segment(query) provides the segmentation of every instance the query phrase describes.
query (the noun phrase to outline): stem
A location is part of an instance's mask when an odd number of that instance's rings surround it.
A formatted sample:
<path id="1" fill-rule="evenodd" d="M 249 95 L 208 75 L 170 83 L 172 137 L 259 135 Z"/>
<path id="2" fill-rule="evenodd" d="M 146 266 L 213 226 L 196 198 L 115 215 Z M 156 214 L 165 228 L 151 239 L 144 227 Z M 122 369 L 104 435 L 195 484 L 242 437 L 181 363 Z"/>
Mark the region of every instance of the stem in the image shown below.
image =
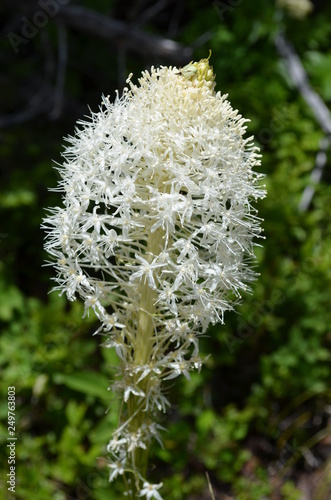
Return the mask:
<path id="1" fill-rule="evenodd" d="M 133 360 L 135 365 L 148 365 L 152 360 L 154 338 L 154 324 L 153 319 L 156 309 L 155 303 L 157 298 L 157 292 L 150 287 L 147 282 L 142 280 L 140 286 L 140 303 L 137 320 L 137 329 L 134 348 Z M 141 402 L 137 397 L 130 395 L 128 402 L 128 420 L 135 414 L 131 421 L 130 428 L 131 432 L 138 432 L 142 427 L 144 422 L 149 421 L 149 412 L 145 410 L 145 407 L 141 407 Z M 149 449 L 148 443 L 146 443 L 147 450 L 137 447 L 132 453 L 132 458 L 134 469 L 137 473 L 132 498 L 135 499 L 139 490 L 139 473 L 142 477 L 146 477 L 147 472 Z M 151 261 L 153 257 L 159 254 L 163 247 L 163 243 L 164 231 L 160 229 L 152 233 L 150 231 L 145 253 L 145 257 Z M 150 373 L 136 385 L 146 393 L 148 389 L 150 381 L 150 377 L 155 375 Z M 137 379 L 139 378 L 140 374 L 138 374 Z"/>
<path id="2" fill-rule="evenodd" d="M 157 297 L 156 292 L 149 287 L 147 283 L 141 285 L 140 290 L 141 295 L 140 306 L 138 317 L 138 325 L 135 350 L 134 355 L 134 363 L 144 365 L 149 362 L 152 348 L 154 330 L 153 315 L 155 312 L 155 306 L 154 304 Z"/>
<path id="3" fill-rule="evenodd" d="M 141 296 L 138 318 L 138 324 L 136 342 L 134 356 L 134 362 L 137 364 L 145 365 L 151 360 L 151 356 L 153 344 L 154 327 L 153 316 L 155 313 L 155 302 L 157 298 L 157 292 L 151 288 L 146 281 L 141 283 L 140 290 L 140 298 Z M 154 233 L 150 233 L 147 243 L 146 254 L 146 259 L 152 261 L 153 257 L 159 254 L 163 247 L 163 243 L 164 231 L 159 229 Z"/>

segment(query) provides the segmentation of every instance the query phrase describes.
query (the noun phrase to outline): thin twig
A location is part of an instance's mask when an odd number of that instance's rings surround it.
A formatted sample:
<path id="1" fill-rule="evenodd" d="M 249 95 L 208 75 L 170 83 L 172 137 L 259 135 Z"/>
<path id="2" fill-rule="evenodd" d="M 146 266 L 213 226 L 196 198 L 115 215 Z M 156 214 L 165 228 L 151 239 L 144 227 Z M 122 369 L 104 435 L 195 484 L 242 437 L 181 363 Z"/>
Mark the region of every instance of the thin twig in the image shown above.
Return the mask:
<path id="1" fill-rule="evenodd" d="M 209 476 L 208 472 L 207 471 L 205 472 L 206 476 L 208 485 L 208 487 L 211 497 L 212 500 L 215 500 L 214 492 L 213 491 Z"/>
<path id="2" fill-rule="evenodd" d="M 58 59 L 57 72 L 56 83 L 54 93 L 53 104 L 53 108 L 50 114 L 50 118 L 54 120 L 58 119 L 62 112 L 63 108 L 64 95 L 65 81 L 67 62 L 67 53 L 68 55 L 66 28 L 62 23 L 58 23 Z"/>
<path id="3" fill-rule="evenodd" d="M 118 72 L 118 89 L 119 91 L 123 90 L 123 89 L 125 85 L 127 76 L 126 57 L 127 50 L 123 45 L 119 45 L 117 48 L 117 52 Z"/>
<path id="4" fill-rule="evenodd" d="M 294 84 L 298 89 L 313 113 L 320 126 L 324 132 L 331 135 L 331 115 L 329 109 L 319 95 L 314 91 L 309 82 L 307 74 L 293 46 L 287 39 L 283 33 L 279 33 L 275 38 L 275 44 L 278 51 L 281 56 L 285 61 L 289 74 Z"/>
<path id="5" fill-rule="evenodd" d="M 320 147 L 318 152 L 316 156 L 315 165 L 310 177 L 310 184 L 306 186 L 304 190 L 298 206 L 299 211 L 303 212 L 308 209 L 314 195 L 315 191 L 315 185 L 319 183 L 322 177 L 323 170 L 327 162 L 327 151 L 330 147 L 330 140 L 328 136 L 326 136 L 321 139 L 320 143 Z"/>
<path id="6" fill-rule="evenodd" d="M 175 2 L 172 16 L 170 20 L 167 32 L 168 36 L 173 37 L 178 34 L 181 19 L 184 12 L 185 6 L 184 2 Z"/>
<path id="7" fill-rule="evenodd" d="M 213 37 L 214 33 L 212 30 L 208 30 L 202 34 L 197 38 L 196 38 L 192 44 L 193 51 L 194 50 L 203 45 L 207 42 Z"/>
<path id="8" fill-rule="evenodd" d="M 136 28 L 141 27 L 158 14 L 168 5 L 169 1 L 170 0 L 158 0 L 158 1 L 154 3 L 149 7 L 144 10 L 141 15 L 138 19 L 134 21 L 133 26 Z"/>
<path id="9" fill-rule="evenodd" d="M 303 212 L 307 210 L 312 200 L 315 190 L 314 183 L 315 185 L 321 180 L 323 169 L 327 162 L 326 150 L 330 147 L 331 135 L 331 115 L 328 108 L 320 96 L 315 92 L 311 86 L 306 72 L 302 64 L 300 59 L 291 43 L 287 39 L 283 33 L 279 33 L 275 38 L 275 44 L 278 51 L 285 62 L 290 76 L 293 82 L 310 108 L 318 123 L 326 135 L 320 142 L 320 148 L 317 154 L 314 168 L 311 174 L 311 184 L 305 188 L 298 206 L 299 211 Z"/>

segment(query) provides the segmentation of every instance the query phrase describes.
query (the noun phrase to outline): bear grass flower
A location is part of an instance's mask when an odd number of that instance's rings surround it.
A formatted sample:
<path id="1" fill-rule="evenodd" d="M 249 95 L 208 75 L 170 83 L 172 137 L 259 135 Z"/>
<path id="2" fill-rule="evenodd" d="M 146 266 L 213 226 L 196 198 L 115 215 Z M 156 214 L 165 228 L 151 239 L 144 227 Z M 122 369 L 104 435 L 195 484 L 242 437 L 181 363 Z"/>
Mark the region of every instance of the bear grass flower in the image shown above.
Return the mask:
<path id="1" fill-rule="evenodd" d="M 147 482 L 148 453 L 153 439 L 162 444 L 158 413 L 165 412 L 170 404 L 164 392 L 164 381 L 183 375 L 189 379 L 191 370 L 200 369 L 199 338 L 211 323 L 223 322 L 224 312 L 232 309 L 255 276 L 252 269 L 254 238 L 260 235 L 260 219 L 252 203 L 266 195 L 260 184 L 261 175 L 252 169 L 260 163 L 260 155 L 251 138 L 245 138 L 246 121 L 229 103 L 226 95 L 216 92 L 213 71 L 207 58 L 182 68 L 162 67 L 143 72 L 138 85 L 132 84 L 130 75 L 121 98 L 117 93 L 114 104 L 106 96 L 99 111 L 86 121 L 80 121 L 64 153 L 64 163 L 59 169 L 62 178 L 57 189 L 63 193 L 63 206 L 51 209 L 43 224 L 47 232 L 45 247 L 56 271 L 56 289 L 73 301 L 79 295 L 84 301 L 86 315 L 92 309 L 100 321 L 99 332 L 106 348 L 114 348 L 119 358 L 119 375 L 111 387 L 123 400 L 119 426 L 112 435 L 107 448 L 110 455 L 110 481 L 120 475 L 124 480 L 129 497 L 161 498 L 158 485 Z"/>

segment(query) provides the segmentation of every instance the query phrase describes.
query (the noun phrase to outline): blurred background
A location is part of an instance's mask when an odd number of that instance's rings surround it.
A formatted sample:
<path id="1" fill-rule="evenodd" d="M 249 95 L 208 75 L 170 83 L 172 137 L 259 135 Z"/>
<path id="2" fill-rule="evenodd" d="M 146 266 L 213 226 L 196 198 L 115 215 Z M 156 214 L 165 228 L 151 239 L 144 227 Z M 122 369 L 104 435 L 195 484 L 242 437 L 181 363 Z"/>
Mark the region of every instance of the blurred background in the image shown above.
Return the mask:
<path id="1" fill-rule="evenodd" d="M 225 325 L 212 327 L 201 343 L 202 355 L 210 354 L 200 374 L 192 374 L 192 381 L 179 380 L 169 388 L 172 408 L 160 423 L 166 427 L 163 449 L 156 445 L 150 462 L 152 482 L 164 481 L 164 499 L 175 500 L 211 499 L 206 472 L 216 499 L 261 500 L 331 499 L 331 312 L 330 301 L 331 269 L 331 192 L 330 153 L 331 119 L 328 108 L 331 102 L 331 5 L 327 0 L 256 0 L 229 0 L 206 2 L 199 0 L 122 0 L 2 0 L 0 7 L 0 213 L 0 352 L 1 392 L 0 415 L 1 460 L 0 499 L 113 500 L 122 497 L 120 485 L 109 485 L 105 448 L 118 417 L 118 403 L 107 389 L 114 375 L 115 353 L 100 347 L 100 339 L 91 336 L 98 326 L 96 318 L 84 317 L 81 302 L 70 303 L 55 293 L 51 293 L 53 269 L 44 266 L 43 236 L 40 226 L 45 207 L 61 204 L 61 194 L 47 191 L 57 183 L 56 161 L 60 163 L 64 137 L 73 134 L 76 120 L 98 109 L 102 94 L 115 98 L 115 89 L 122 90 L 129 72 L 136 83 L 141 71 L 153 65 L 183 66 L 212 52 L 211 63 L 216 74 L 217 90 L 228 94 L 231 105 L 252 121 L 247 125 L 263 155 L 261 170 L 267 174 L 268 197 L 259 204 L 259 215 L 264 218 L 265 240 L 257 250 L 259 278 L 250 295 L 246 295 L 236 313 L 226 314 Z M 16 494 L 11 496 L 7 490 L 7 386 L 16 387 Z"/>

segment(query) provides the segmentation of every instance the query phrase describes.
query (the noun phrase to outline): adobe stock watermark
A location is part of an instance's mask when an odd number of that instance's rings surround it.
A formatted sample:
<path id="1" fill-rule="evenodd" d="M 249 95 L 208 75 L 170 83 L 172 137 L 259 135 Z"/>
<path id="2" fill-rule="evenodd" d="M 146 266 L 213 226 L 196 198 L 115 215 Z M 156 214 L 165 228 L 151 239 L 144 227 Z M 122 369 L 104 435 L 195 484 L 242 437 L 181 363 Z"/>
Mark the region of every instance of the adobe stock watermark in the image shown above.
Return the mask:
<path id="1" fill-rule="evenodd" d="M 46 26 L 50 18 L 54 18 L 59 11 L 61 5 L 64 5 L 70 2 L 70 0 L 38 0 L 38 4 L 41 9 L 34 12 L 30 20 L 26 15 L 21 18 L 22 25 L 21 28 L 20 33 L 8 32 L 7 37 L 15 53 L 17 54 L 21 45 L 26 44 L 38 34 L 40 29 Z"/>
<path id="2" fill-rule="evenodd" d="M 275 109 L 273 115 L 274 115 L 270 121 L 267 127 L 261 128 L 258 132 L 257 137 L 262 146 L 262 150 L 271 142 L 276 134 L 278 134 L 284 130 L 288 124 L 290 120 L 289 116 L 289 112 L 286 106 L 282 106 Z"/>
<path id="3" fill-rule="evenodd" d="M 317 270 L 321 261 L 319 257 L 307 257 L 298 268 L 288 275 L 284 271 L 280 276 L 283 281 L 283 287 L 275 287 L 271 292 L 269 297 L 260 302 L 256 303 L 256 305 L 246 318 L 247 319 L 240 318 L 238 324 L 237 328 L 235 333 L 225 332 L 224 340 L 230 352 L 233 353 L 237 344 L 241 344 L 246 340 L 250 338 L 254 333 L 263 323 L 265 316 L 274 312 L 277 307 L 285 302 L 287 294 L 288 293 L 299 285 L 305 273 L 311 273 L 315 270 Z"/>

